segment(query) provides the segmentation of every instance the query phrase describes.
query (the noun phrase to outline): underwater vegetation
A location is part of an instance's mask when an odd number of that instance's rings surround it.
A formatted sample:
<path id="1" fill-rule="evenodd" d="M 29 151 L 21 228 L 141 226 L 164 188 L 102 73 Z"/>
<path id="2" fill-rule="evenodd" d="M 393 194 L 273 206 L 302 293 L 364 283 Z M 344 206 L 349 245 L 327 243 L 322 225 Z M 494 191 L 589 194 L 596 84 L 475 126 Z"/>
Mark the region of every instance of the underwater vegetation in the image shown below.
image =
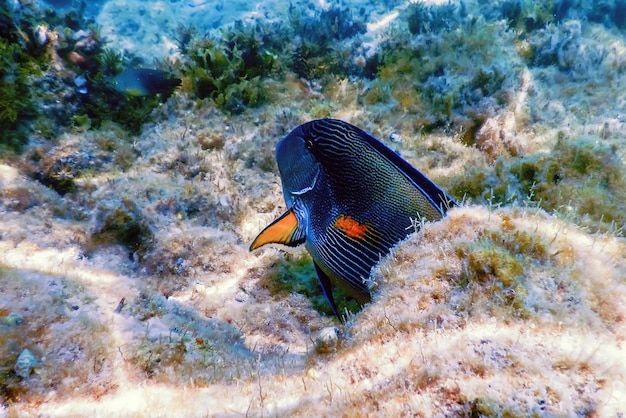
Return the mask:
<path id="1" fill-rule="evenodd" d="M 34 130 L 39 137 L 50 138 L 65 130 L 99 128 L 104 122 L 114 121 L 133 133 L 138 133 L 142 125 L 150 119 L 151 111 L 166 99 L 167 95 L 137 98 L 128 96 L 116 91 L 111 84 L 114 77 L 126 67 L 137 64 L 135 59 L 110 48 L 104 47 L 106 41 L 100 37 L 98 26 L 92 21 L 83 18 L 84 7 L 61 15 L 50 9 L 41 12 L 33 4 L 14 6 L 20 10 L 12 10 L 6 1 L 0 7 L 0 95 L 3 99 L 0 105 L 0 145 L 17 152 Z"/>
<path id="2" fill-rule="evenodd" d="M 623 2 L 603 2 L 601 8 L 608 10 L 603 19 L 586 18 L 595 13 L 593 2 L 507 0 L 494 3 L 478 3 L 478 13 L 473 9 L 471 14 L 463 3 L 446 3 L 439 5 L 428 5 L 423 2 L 412 3 L 405 10 L 396 26 L 391 27 L 380 45 L 380 61 L 375 73 L 376 77 L 367 87 L 358 100 L 365 105 L 375 108 L 394 103 L 394 109 L 411 116 L 415 127 L 428 132 L 438 128 L 446 132 L 462 132 L 461 139 L 468 146 L 476 145 L 477 134 L 485 121 L 507 109 L 511 104 L 520 88 L 522 75 L 525 70 L 555 66 L 564 74 L 579 79 L 588 79 L 589 69 L 600 66 L 607 54 L 606 46 L 600 44 L 585 48 L 582 40 L 591 22 L 603 23 L 607 28 L 620 28 Z"/>
<path id="3" fill-rule="evenodd" d="M 116 76 L 123 72 L 127 68 L 137 65 L 135 57 L 124 55 L 114 49 L 104 48 L 99 48 L 85 65 L 80 69 L 79 74 L 85 78 L 87 92 L 80 97 L 77 113 L 72 122 L 80 127 L 85 124 L 87 129 L 91 127 L 97 128 L 107 121 L 115 122 L 126 128 L 130 134 L 138 134 L 143 124 L 150 121 L 152 111 L 172 94 L 171 90 L 165 91 L 161 94 L 154 94 L 138 96 L 117 90 L 113 82 Z M 169 72 L 169 68 L 165 68 Z"/>
<path id="4" fill-rule="evenodd" d="M 285 257 L 277 260 L 267 268 L 263 268 L 264 283 L 273 294 L 286 294 L 295 293 L 303 295 L 308 299 L 315 310 L 329 316 L 333 316 L 333 311 L 326 298 L 320 290 L 320 284 L 315 271 L 311 257 L 308 254 L 295 256 L 286 252 Z M 332 287 L 333 298 L 336 303 L 338 312 L 342 315 L 346 310 L 351 313 L 357 313 L 360 309 L 360 305 L 354 298 L 350 298 L 344 290 L 339 286 Z"/>
<path id="5" fill-rule="evenodd" d="M 622 83 L 626 60 L 617 60 L 612 84 L 600 77 L 613 69 L 607 64 L 584 79 L 572 77 L 582 58 L 570 38 L 593 54 L 603 54 L 594 47 L 607 39 L 621 55 L 625 47 L 612 14 L 618 2 L 578 2 L 554 14 L 554 2 L 479 1 L 434 6 L 396 1 L 400 15 L 387 30 L 363 34 L 364 15 L 358 8 L 311 6 L 278 23 L 239 23 L 207 36 L 190 27 L 179 28 L 180 62 L 147 63 L 184 81 L 167 103 L 164 96 L 128 97 L 109 83 L 125 70 L 147 65 L 100 38 L 98 29 L 79 17 L 39 14 L 49 29 L 37 32 L 48 43 L 38 47 L 29 31 L 10 21 L 8 34 L 0 39 L 14 51 L 0 54 L 12 66 L 5 80 L 23 78 L 16 128 L 30 141 L 20 155 L 3 155 L 0 182 L 0 416 L 116 415 L 153 416 L 157 410 L 173 415 L 377 416 L 383 412 L 391 416 L 618 416 L 624 410 L 624 256 L 625 194 L 623 100 L 588 101 L 589 109 L 577 110 L 588 88 L 600 95 Z M 372 272 L 372 302 L 361 307 L 335 287 L 333 296 L 340 312 L 350 311 L 345 325 L 337 324 L 320 288 L 311 259 L 304 251 L 246 251 L 256 232 L 284 209 L 273 145 L 291 129 L 325 112 L 365 127 L 467 204 L 450 211 L 442 221 L 430 223 L 397 246 Z M 507 114 L 517 119 L 525 148 L 494 153 L 479 141 L 484 128 L 502 123 L 489 132 L 497 143 Z M 576 17 L 591 4 L 609 10 L 605 28 Z M 341 328 L 324 352 L 314 347 L 320 330 Z M 360 41 L 381 40 L 369 64 Z M 358 234 L 350 218 L 340 217 L 337 226 Z M 510 99 L 520 91 L 527 75 L 529 95 L 518 101 Z M 390 2 L 374 0 L 376 19 Z M 553 117 L 549 106 L 561 106 L 563 118 Z"/>
<path id="6" fill-rule="evenodd" d="M 569 138 L 561 134 L 554 148 L 550 153 L 499 159 L 488 169 L 476 167 L 470 168 L 468 173 L 455 179 L 450 191 L 455 195 L 464 196 L 475 203 L 495 206 L 513 204 L 537 206 L 568 218 L 575 217 L 579 223 L 593 231 L 610 232 L 623 236 L 626 230 L 626 217 L 620 203 L 626 201 L 626 174 L 621 157 L 614 146 L 598 144 L 594 141 L 587 138 Z"/>
<path id="7" fill-rule="evenodd" d="M 181 50 L 186 52 L 188 60 L 183 66 L 183 72 L 190 82 L 193 95 L 200 99 L 210 98 L 220 108 L 234 114 L 240 113 L 247 107 L 257 107 L 267 100 L 269 92 L 263 82 L 263 78 L 270 77 L 278 70 L 277 57 L 279 46 L 266 32 L 270 26 L 258 24 L 254 25 L 245 25 L 239 20 L 231 29 L 223 33 L 219 40 L 209 37 L 186 39 L 192 35 L 182 34 Z"/>
<path id="8" fill-rule="evenodd" d="M 405 12 L 405 17 L 410 33 L 414 35 L 430 32 L 435 32 L 448 31 L 457 27 L 461 23 L 461 19 L 466 16 L 465 5 L 462 3 L 457 5 L 451 2 L 439 5 L 427 5 L 420 1 L 409 4 Z"/>
<path id="9" fill-rule="evenodd" d="M 504 18 L 511 28 L 518 30 L 520 35 L 544 28 L 548 25 L 561 23 L 569 19 L 587 19 L 594 22 L 623 29 L 626 23 L 626 1 L 620 0 L 585 1 L 567 0 L 547 0 L 538 2 L 526 0 L 505 0 L 492 3 L 494 7 L 487 8 L 485 15 L 495 19 Z"/>
<path id="10" fill-rule="evenodd" d="M 309 16 L 302 10 L 290 6 L 288 23 L 251 23 L 236 21 L 232 26 L 221 31 L 220 36 L 199 36 L 195 28 L 182 26 L 178 28 L 176 37 L 180 51 L 187 59 L 182 66 L 184 88 L 200 99 L 211 99 L 216 106 L 232 114 L 238 114 L 248 107 L 256 107 L 269 100 L 272 88 L 269 79 L 280 79 L 288 70 L 307 80 L 324 80 L 334 75 L 367 74 L 372 75 L 375 71 L 377 55 L 360 67 L 352 63 L 353 46 L 345 43 L 365 32 L 365 21 L 354 18 L 349 9 L 333 5 L 327 9 L 317 10 Z"/>
<path id="11" fill-rule="evenodd" d="M 439 128 L 454 130 L 464 130 L 467 134 L 469 143 L 473 142 L 473 136 L 485 120 L 506 106 L 511 91 L 519 85 L 519 75 L 524 65 L 517 53 L 506 47 L 509 36 L 505 27 L 485 21 L 482 17 L 463 18 L 459 7 L 445 6 L 452 14 L 445 24 L 421 24 L 435 27 L 439 32 L 428 31 L 422 26 L 413 29 L 417 34 L 409 34 L 399 31 L 382 44 L 382 63 L 378 70 L 378 75 L 361 99 L 368 105 L 395 103 L 395 108 L 412 116 L 416 127 L 423 126 L 426 132 Z M 412 5 L 421 11 L 426 6 Z M 429 10 L 438 6 L 430 6 Z"/>
<path id="12" fill-rule="evenodd" d="M 546 264 L 550 260 L 548 243 L 543 241 L 536 236 L 516 229 L 509 218 L 505 216 L 502 222 L 501 229 L 485 230 L 479 232 L 479 238 L 472 242 L 461 243 L 453 249 L 462 262 L 461 272 L 456 279 L 456 283 L 469 298 L 480 298 L 484 295 L 488 295 L 489 303 L 496 305 L 506 310 L 506 316 L 521 318 L 528 317 L 532 312 L 527 299 L 529 295 L 529 285 L 526 278 L 530 275 L 530 271 L 533 266 Z M 471 303 L 464 306 L 460 306 L 461 310 L 472 309 Z M 506 233 L 502 234 L 502 228 Z"/>
<path id="13" fill-rule="evenodd" d="M 31 95 L 29 84 L 29 75 L 37 71 L 35 64 L 29 56 L 25 53 L 20 45 L 16 43 L 11 43 L 7 40 L 0 38 L 0 95 L 2 99 L 0 103 L 0 146 L 13 150 L 19 150 L 26 140 L 27 133 L 24 126 L 27 119 L 32 120 L 36 115 L 36 110 Z"/>
<path id="14" fill-rule="evenodd" d="M 291 31 L 294 37 L 292 56 L 289 66 L 297 75 L 306 79 L 323 79 L 331 75 L 337 75 L 346 76 L 357 71 L 351 61 L 354 45 L 350 48 L 342 41 L 347 41 L 366 31 L 366 26 L 363 20 L 354 17 L 352 10 L 334 5 L 328 9 L 317 11 L 312 15 L 305 15 L 302 11 L 291 6 L 288 14 Z M 364 65 L 371 73 L 375 72 L 368 67 L 375 66 L 377 55 Z"/>
<path id="15" fill-rule="evenodd" d="M 323 86 L 329 80 L 356 77 L 374 79 L 360 99 L 368 106 L 395 104 L 396 108 L 414 117 L 415 125 L 425 129 L 464 130 L 464 142 L 471 145 L 483 122 L 508 105 L 513 90 L 519 86 L 519 74 L 525 65 L 549 66 L 556 62 L 565 72 L 579 65 L 561 53 L 569 44 L 553 46 L 555 36 L 566 39 L 567 30 L 555 29 L 588 14 L 589 20 L 620 28 L 624 25 L 625 1 L 604 1 L 594 6 L 593 2 L 504 0 L 493 5 L 479 4 L 479 14 L 469 13 L 465 4 L 448 2 L 437 6 L 414 1 L 403 11 L 400 22 L 386 33 L 380 46 L 366 52 L 361 36 L 366 30 L 365 11 L 333 4 L 325 8 L 303 8 L 291 5 L 284 22 L 238 22 L 221 30 L 219 35 L 201 35 L 195 27 L 180 25 L 174 36 L 184 61 L 174 63 L 158 62 L 156 66 L 183 80 L 183 90 L 201 100 L 208 99 L 228 113 L 239 114 L 249 107 L 257 107 L 271 100 L 275 82 L 289 72 L 307 80 L 320 81 Z M 97 25 L 84 17 L 84 3 L 76 10 L 60 15 L 49 9 L 41 12 L 32 7 L 16 19 L 10 6 L 4 3 L 0 12 L 1 50 L 3 65 L 0 81 L 3 97 L 13 98 L 0 104 L 0 121 L 5 143 L 13 147 L 24 141 L 29 129 L 36 129 L 49 138 L 63 129 L 95 129 L 110 119 L 135 134 L 154 116 L 151 112 L 169 96 L 130 97 L 112 88 L 111 80 L 125 69 L 146 65 L 131 55 L 105 46 Z M 542 31 L 540 41 L 528 39 L 532 33 Z M 52 100 L 60 95 L 64 97 L 62 108 Z M 504 47 L 513 39 L 518 49 Z M 30 119 L 34 128 L 25 126 Z"/>
<path id="16" fill-rule="evenodd" d="M 509 27 L 519 32 L 520 35 L 527 34 L 535 30 L 543 28 L 547 25 L 553 23 L 563 20 L 567 11 L 572 5 L 569 0 L 561 1 L 548 1 L 534 2 L 522 0 L 505 0 L 497 3 L 494 8 L 489 8 L 486 14 L 490 19 L 504 19 Z"/>
<path id="17" fill-rule="evenodd" d="M 34 20 L 30 9 L 25 10 L 21 18 L 16 17 L 7 2 L 1 2 L 0 7 L 0 98 L 0 147 L 15 151 L 18 151 L 25 142 L 28 134 L 27 123 L 35 118 L 38 113 L 30 86 L 33 77 L 41 75 L 40 66 L 45 63 L 47 55 L 45 45 L 37 42 L 36 35 L 32 30 Z"/>

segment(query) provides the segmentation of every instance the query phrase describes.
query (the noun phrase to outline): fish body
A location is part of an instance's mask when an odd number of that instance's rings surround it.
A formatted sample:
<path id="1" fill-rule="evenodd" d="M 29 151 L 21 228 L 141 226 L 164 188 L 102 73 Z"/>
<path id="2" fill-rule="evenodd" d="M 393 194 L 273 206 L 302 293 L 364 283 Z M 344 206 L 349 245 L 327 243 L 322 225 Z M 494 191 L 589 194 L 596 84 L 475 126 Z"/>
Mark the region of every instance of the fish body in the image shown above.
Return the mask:
<path id="1" fill-rule="evenodd" d="M 276 145 L 276 157 L 281 177 L 284 197 L 288 210 L 260 233 L 249 248 L 253 250 L 268 243 L 279 243 L 291 246 L 304 244 L 311 255 L 324 293 L 335 314 L 339 317 L 332 293 L 332 285 L 339 285 L 362 305 L 371 299 L 367 282 L 373 266 L 395 245 L 416 229 L 416 220 L 434 221 L 442 218 L 450 207 L 456 206 L 456 202 L 434 183 L 394 152 L 368 133 L 343 121 L 331 119 L 313 120 L 299 126 Z"/>
<path id="2" fill-rule="evenodd" d="M 159 94 L 169 94 L 175 88 L 181 84 L 181 80 L 170 76 L 167 72 L 159 70 L 140 68 L 128 69 L 123 71 L 113 78 L 113 86 L 117 91 L 134 96 L 149 96 Z"/>

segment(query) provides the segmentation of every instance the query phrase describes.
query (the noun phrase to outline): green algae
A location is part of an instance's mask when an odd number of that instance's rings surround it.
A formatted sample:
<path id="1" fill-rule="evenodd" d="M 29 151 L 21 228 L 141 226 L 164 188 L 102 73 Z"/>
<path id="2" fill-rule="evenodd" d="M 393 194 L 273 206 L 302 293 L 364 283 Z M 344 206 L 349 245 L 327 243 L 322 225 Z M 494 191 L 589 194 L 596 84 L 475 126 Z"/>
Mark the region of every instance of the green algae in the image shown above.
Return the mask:
<path id="1" fill-rule="evenodd" d="M 470 168 L 466 174 L 452 178 L 450 190 L 452 195 L 464 197 L 476 203 L 496 206 L 508 204 L 529 205 L 538 207 L 550 212 L 564 216 L 595 231 L 616 233 L 623 236 L 626 218 L 619 202 L 626 202 L 626 174 L 618 153 L 614 146 L 597 142 L 589 138 L 568 138 L 561 136 L 550 153 L 543 153 L 506 159 L 501 158 L 488 168 L 476 166 Z"/>
<path id="2" fill-rule="evenodd" d="M 533 285 L 529 280 L 534 268 L 551 265 L 552 257 L 549 251 L 550 245 L 538 236 L 517 228 L 508 216 L 503 216 L 500 228 L 481 230 L 477 240 L 470 242 L 462 242 L 454 248 L 455 254 L 461 260 L 462 268 L 454 283 L 465 293 L 463 304 L 458 307 L 462 310 L 486 309 L 489 313 L 507 317 L 526 318 L 534 313 L 532 300 L 535 296 Z"/>
<path id="3" fill-rule="evenodd" d="M 311 17 L 305 17 L 302 11 L 292 6 L 289 11 L 290 30 L 296 41 L 291 52 L 291 57 L 287 65 L 298 76 L 308 79 L 319 79 L 323 80 L 330 76 L 346 76 L 360 72 L 350 64 L 351 48 L 344 45 L 343 42 L 355 38 L 366 31 L 365 22 L 355 16 L 349 8 L 334 6 L 318 11 Z M 365 63 L 362 76 L 370 77 L 375 71 L 377 56 L 371 58 L 369 63 Z"/>
<path id="4" fill-rule="evenodd" d="M 231 30 L 223 33 L 219 40 L 208 37 L 190 40 L 185 48 L 188 60 L 184 66 L 184 72 L 188 78 L 187 84 L 191 86 L 191 92 L 199 99 L 211 98 L 219 108 L 234 114 L 240 113 L 247 107 L 257 107 L 266 101 L 270 94 L 262 79 L 275 74 L 278 69 L 277 58 L 277 47 L 272 37 L 267 35 L 268 27 L 259 25 L 245 25 L 239 20 Z"/>
<path id="5" fill-rule="evenodd" d="M 265 274 L 267 278 L 266 282 L 271 292 L 276 294 L 285 293 L 296 293 L 304 295 L 311 303 L 314 309 L 332 317 L 333 313 L 323 293 L 313 265 L 312 260 L 308 254 L 294 256 L 290 254 L 285 254 L 285 256 L 271 265 Z M 348 297 L 346 293 L 338 286 L 333 286 L 333 295 L 340 313 L 347 311 L 353 313 L 359 312 L 360 308 L 356 301 Z"/>
<path id="6" fill-rule="evenodd" d="M 10 39 L 19 37 L 21 33 L 17 27 L 13 26 L 9 28 L 3 28 L 0 39 L 0 97 L 3 97 L 0 101 L 0 147 L 15 151 L 19 151 L 26 141 L 28 133 L 24 122 L 33 120 L 36 116 L 37 112 L 30 86 L 30 77 L 40 74 L 39 65 L 41 58 L 38 53 L 32 53 L 23 45 Z M 8 11 L 8 5 L 4 4 L 0 12 L 8 19 L 13 17 L 5 15 Z"/>
<path id="7" fill-rule="evenodd" d="M 365 22 L 353 16 L 349 9 L 335 6 L 317 11 L 311 16 L 293 6 L 289 8 L 288 23 L 258 23 L 253 24 L 236 21 L 233 26 L 221 31 L 219 36 L 197 36 L 197 30 L 189 27 L 179 27 L 178 35 L 179 48 L 186 58 L 183 67 L 183 89 L 198 99 L 210 99 L 219 108 L 231 114 L 240 114 L 247 108 L 255 108 L 271 100 L 273 87 L 269 80 L 280 80 L 288 72 L 309 80 L 327 80 L 335 76 L 344 77 L 353 74 L 372 76 L 375 72 L 378 56 L 373 57 L 362 66 L 353 65 L 351 58 L 353 47 L 345 43 L 365 32 Z"/>
<path id="8" fill-rule="evenodd" d="M 523 68 L 523 63 L 516 49 L 508 47 L 508 40 L 511 36 L 506 27 L 486 20 L 481 17 L 467 17 L 456 11 L 446 25 L 428 24 L 428 28 L 421 27 L 412 29 L 415 34 L 408 34 L 401 29 L 392 30 L 381 47 L 382 62 L 377 72 L 378 76 L 363 95 L 367 103 L 385 105 L 391 97 L 395 110 L 411 115 L 427 132 L 437 128 L 442 128 L 475 132 L 490 115 L 505 107 L 510 99 L 510 91 L 519 84 L 519 75 Z M 407 15 L 410 20 L 415 13 L 426 13 L 422 10 L 435 10 L 436 5 L 428 8 L 422 4 L 411 5 L 416 11 Z M 409 20 L 409 25 L 416 25 Z"/>
<path id="9" fill-rule="evenodd" d="M 526 308 L 525 299 L 528 294 L 524 277 L 525 268 L 518 255 L 490 240 L 484 239 L 474 243 L 459 245 L 456 249 L 456 254 L 464 261 L 464 269 L 458 280 L 460 285 L 465 289 L 470 292 L 488 295 L 490 302 L 502 308 L 510 308 L 514 317 L 526 317 L 529 313 Z"/>
<path id="10" fill-rule="evenodd" d="M 521 33 L 528 33 L 543 28 L 547 25 L 558 21 L 563 18 L 568 8 L 567 1 L 554 1 L 550 0 L 539 2 L 535 2 L 524 0 L 506 0 L 499 3 L 493 10 L 495 19 L 500 18 L 505 19 L 509 27 Z"/>
<path id="11" fill-rule="evenodd" d="M 51 10 L 40 12 L 32 6 L 21 6 L 19 17 L 13 14 L 7 3 L 0 5 L 0 118 L 0 148 L 18 152 L 34 132 L 40 137 L 49 138 L 62 131 L 76 128 L 85 131 L 91 128 L 97 128 L 107 121 L 115 121 L 133 133 L 138 133 L 142 125 L 150 119 L 151 111 L 162 102 L 157 98 L 129 98 L 115 91 L 111 85 L 111 79 L 132 61 L 118 52 L 104 47 L 104 40 L 100 37 L 99 28 L 71 12 L 62 16 Z M 78 92 L 77 86 L 67 80 L 76 80 L 79 76 L 85 79 L 84 91 Z M 36 39 L 35 27 L 44 35 Z M 63 95 L 63 103 L 60 107 L 57 97 Z M 55 111 L 40 111 L 53 106 Z"/>
<path id="12" fill-rule="evenodd" d="M 427 5 L 420 0 L 409 5 L 405 12 L 405 17 L 410 33 L 414 35 L 429 32 L 440 32 L 446 30 L 451 30 L 458 26 L 459 22 L 465 15 L 464 4 L 457 5 L 450 2 L 438 5 Z"/>

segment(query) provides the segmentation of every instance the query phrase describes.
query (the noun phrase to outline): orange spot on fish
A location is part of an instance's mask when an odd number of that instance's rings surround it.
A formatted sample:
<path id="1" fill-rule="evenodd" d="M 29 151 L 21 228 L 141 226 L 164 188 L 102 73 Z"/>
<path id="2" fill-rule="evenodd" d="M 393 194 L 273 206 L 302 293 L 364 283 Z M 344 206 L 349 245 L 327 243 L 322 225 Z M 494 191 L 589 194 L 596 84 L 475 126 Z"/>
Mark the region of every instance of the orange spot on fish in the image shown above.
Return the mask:
<path id="1" fill-rule="evenodd" d="M 345 233 L 348 237 L 358 239 L 364 239 L 366 235 L 368 230 L 368 226 L 366 224 L 360 223 L 350 216 L 339 215 L 334 222 L 333 226 L 338 229 Z"/>

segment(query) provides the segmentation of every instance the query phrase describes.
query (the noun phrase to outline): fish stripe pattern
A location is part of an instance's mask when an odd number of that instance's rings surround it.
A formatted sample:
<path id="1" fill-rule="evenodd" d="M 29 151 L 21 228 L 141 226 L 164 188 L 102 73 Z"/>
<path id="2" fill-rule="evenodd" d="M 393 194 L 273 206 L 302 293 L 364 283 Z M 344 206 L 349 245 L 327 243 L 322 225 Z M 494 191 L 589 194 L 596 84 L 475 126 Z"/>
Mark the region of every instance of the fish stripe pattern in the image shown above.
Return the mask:
<path id="1" fill-rule="evenodd" d="M 374 188 L 369 190 L 380 190 L 379 196 L 394 183 L 380 184 L 387 180 L 393 180 L 394 171 L 405 176 L 421 192 L 420 213 L 428 215 L 429 219 L 439 219 L 443 214 L 442 207 L 450 206 L 452 200 L 431 181 L 379 141 L 360 129 L 344 123 L 338 124 L 336 120 L 324 119 L 301 126 L 304 136 L 310 136 L 314 142 L 313 152 L 319 159 L 327 161 L 327 170 L 335 171 L 342 175 L 337 180 L 343 179 L 344 187 L 365 187 L 373 181 L 378 186 L 383 186 L 378 189 Z M 372 163 L 382 158 L 386 161 L 382 165 L 386 168 L 397 167 L 396 170 L 386 172 L 382 170 L 368 171 L 375 167 Z M 364 182 L 351 182 L 358 176 L 364 176 Z M 358 193 L 352 193 L 353 197 L 358 197 Z"/>

